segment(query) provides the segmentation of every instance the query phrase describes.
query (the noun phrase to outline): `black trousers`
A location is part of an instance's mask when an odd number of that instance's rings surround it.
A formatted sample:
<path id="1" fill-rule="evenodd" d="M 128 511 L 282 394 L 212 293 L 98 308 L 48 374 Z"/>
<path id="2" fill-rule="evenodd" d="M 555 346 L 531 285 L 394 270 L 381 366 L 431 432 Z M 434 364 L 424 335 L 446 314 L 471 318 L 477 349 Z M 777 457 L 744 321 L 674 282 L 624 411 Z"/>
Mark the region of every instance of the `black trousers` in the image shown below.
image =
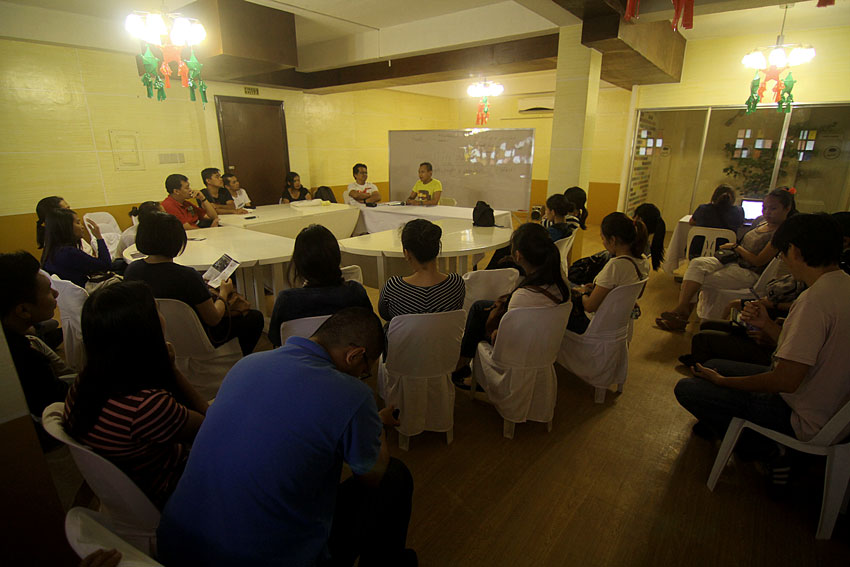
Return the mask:
<path id="1" fill-rule="evenodd" d="M 234 337 L 238 339 L 243 356 L 251 354 L 256 346 L 263 331 L 264 319 L 260 311 L 252 309 L 241 315 L 230 317 L 225 315 L 216 327 L 208 327 L 208 335 L 212 343 L 216 346 L 226 343 Z"/>
<path id="2" fill-rule="evenodd" d="M 319 563 L 324 567 L 351 566 L 359 555 L 361 567 L 402 565 L 412 504 L 413 480 L 409 470 L 400 460 L 392 458 L 378 487 L 370 487 L 352 477 L 341 484 L 338 491 L 334 516 L 328 546 L 332 558 Z"/>
<path id="3" fill-rule="evenodd" d="M 766 366 L 770 366 L 775 347 L 758 344 L 746 334 L 745 329 L 726 321 L 707 321 L 701 324 L 699 332 L 692 337 L 691 353 L 695 361 L 702 364 L 709 360 L 716 359 L 728 360 Z"/>
<path id="4" fill-rule="evenodd" d="M 486 335 L 486 323 L 490 312 L 490 308 L 494 303 L 494 301 L 486 300 L 480 300 L 473 303 L 469 311 L 461 344 L 460 356 L 472 359 L 475 355 L 478 343 L 490 339 Z"/>

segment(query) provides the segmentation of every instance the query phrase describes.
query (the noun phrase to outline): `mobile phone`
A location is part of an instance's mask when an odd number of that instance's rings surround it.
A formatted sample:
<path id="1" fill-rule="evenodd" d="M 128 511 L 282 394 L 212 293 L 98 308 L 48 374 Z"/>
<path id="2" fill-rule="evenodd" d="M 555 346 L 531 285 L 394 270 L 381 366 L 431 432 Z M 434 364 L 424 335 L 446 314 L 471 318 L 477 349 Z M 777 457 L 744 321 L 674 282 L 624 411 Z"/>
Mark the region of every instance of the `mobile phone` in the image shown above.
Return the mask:
<path id="1" fill-rule="evenodd" d="M 248 216 L 242 217 L 246 220 L 256 219 L 257 217 L 254 215 L 250 216 Z"/>

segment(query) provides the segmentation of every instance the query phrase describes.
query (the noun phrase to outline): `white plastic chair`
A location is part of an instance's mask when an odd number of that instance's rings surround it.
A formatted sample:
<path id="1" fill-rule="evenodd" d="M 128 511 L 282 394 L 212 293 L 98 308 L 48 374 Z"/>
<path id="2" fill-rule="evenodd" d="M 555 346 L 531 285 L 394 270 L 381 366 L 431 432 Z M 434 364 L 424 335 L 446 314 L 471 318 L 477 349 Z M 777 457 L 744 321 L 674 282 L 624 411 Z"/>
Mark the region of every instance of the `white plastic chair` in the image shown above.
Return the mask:
<path id="1" fill-rule="evenodd" d="M 696 310 L 698 317 L 704 320 L 723 318 L 727 306 L 733 301 L 739 299 L 754 298 L 749 288 L 735 289 L 721 289 L 708 286 L 703 286 L 700 291 Z M 777 255 L 765 268 L 753 287 L 760 297 L 764 297 L 767 290 L 767 284 L 783 272 L 788 273 L 788 269 Z"/>
<path id="2" fill-rule="evenodd" d="M 109 212 L 95 212 L 85 214 L 83 217 L 84 226 L 89 221 L 93 222 L 99 227 L 112 259 L 114 260 L 121 257 L 119 249 L 120 245 L 122 232 L 115 218 Z M 96 241 L 92 236 L 92 247 L 97 251 L 97 245 Z"/>
<path id="3" fill-rule="evenodd" d="M 512 292 L 516 287 L 519 277 L 519 271 L 513 268 L 504 268 L 491 270 L 480 270 L 465 273 L 462 277 L 465 284 L 465 295 L 463 309 L 467 313 L 474 302 L 480 300 L 495 300 L 501 296 Z"/>
<path id="4" fill-rule="evenodd" d="M 725 239 L 728 243 L 733 243 L 737 242 L 737 235 L 734 231 L 727 229 L 723 229 L 693 226 L 688 233 L 686 252 L 685 256 L 688 257 L 690 253 L 692 241 L 698 236 L 702 236 L 704 239 L 702 250 L 699 256 L 711 256 L 717 251 L 717 239 Z"/>
<path id="5" fill-rule="evenodd" d="M 309 317 L 285 321 L 280 326 L 281 345 L 285 344 L 286 340 L 291 336 L 308 338 L 312 336 L 315 332 L 331 315 L 325 315 L 323 316 Z"/>
<path id="6" fill-rule="evenodd" d="M 558 248 L 561 260 L 561 274 L 564 281 L 567 281 L 569 262 L 569 255 L 575 239 L 578 229 L 575 229 L 570 236 L 561 239 L 555 242 L 556 247 Z"/>
<path id="7" fill-rule="evenodd" d="M 88 297 L 86 290 L 69 281 L 61 279 L 54 274 L 51 278 L 51 286 L 58 292 L 57 301 L 60 312 L 63 334 L 63 341 L 66 363 L 77 371 L 81 371 L 85 365 L 86 357 L 81 328 L 81 314 L 83 306 Z"/>
<path id="8" fill-rule="evenodd" d="M 453 441 L 453 416 L 455 393 L 451 375 L 459 357 L 466 316 L 462 309 L 448 312 L 394 316 L 389 325 L 387 359 L 379 365 L 378 392 L 388 405 L 393 405 L 400 410 L 399 445 L 402 450 L 409 450 L 409 436 L 417 435 L 426 430 L 446 433 L 447 445 Z"/>
<path id="9" fill-rule="evenodd" d="M 440 205 L 451 206 L 456 206 L 457 202 L 455 198 L 445 197 L 441 196 L 440 203 L 439 202 Z"/>
<path id="10" fill-rule="evenodd" d="M 156 531 L 160 518 L 159 510 L 133 481 L 115 465 L 86 446 L 78 442 L 66 432 L 64 418 L 64 402 L 56 402 L 46 407 L 42 415 L 42 425 L 51 436 L 67 445 L 76 464 L 82 475 L 100 501 L 100 512 L 108 518 L 114 531 L 137 548 L 155 556 L 156 544 Z"/>
<path id="11" fill-rule="evenodd" d="M 821 511 L 816 535 L 816 539 L 830 539 L 839 511 L 846 512 L 850 493 L 848 486 L 850 479 L 850 443 L 847 437 L 850 432 L 850 402 L 847 402 L 823 427 L 814 438 L 806 442 L 739 418 L 732 419 L 719 450 L 707 483 L 709 490 L 713 491 L 727 463 L 743 429 L 749 428 L 775 441 L 795 450 L 811 454 L 826 456 L 826 470 Z"/>
<path id="12" fill-rule="evenodd" d="M 341 268 L 342 276 L 345 281 L 356 281 L 362 285 L 363 283 L 362 268 L 358 265 L 349 265 Z"/>
<path id="13" fill-rule="evenodd" d="M 547 424 L 547 431 L 551 431 L 557 395 L 557 380 L 554 365 L 572 305 L 568 301 L 557 306 L 508 309 L 500 322 L 497 336 L 494 346 L 485 341 L 479 343 L 474 361 L 470 394 L 474 395 L 476 382 L 481 385 L 503 419 L 503 435 L 513 440 L 516 423 L 523 423 L 529 420 Z"/>
<path id="14" fill-rule="evenodd" d="M 194 309 L 181 301 L 169 299 L 156 299 L 159 309 L 166 321 L 165 339 L 174 345 L 176 356 L 175 360 L 177 367 L 203 398 L 208 400 L 215 397 L 226 374 L 235 363 L 243 357 L 237 337 L 216 348 L 210 341 Z"/>
<path id="15" fill-rule="evenodd" d="M 116 534 L 108 518 L 90 509 L 79 507 L 74 507 L 66 513 L 65 524 L 65 533 L 69 544 L 79 557 L 83 558 L 101 549 L 117 549 L 123 556 L 116 567 L 164 567 L 148 555 L 144 553 Z"/>
<path id="16" fill-rule="evenodd" d="M 639 296 L 648 279 L 633 284 L 623 285 L 615 288 L 606 296 L 598 310 L 594 314 L 584 334 L 578 334 L 566 329 L 557 359 L 563 367 L 595 388 L 595 403 L 603 403 L 609 385 L 616 384 L 618 392 L 622 392 L 628 371 L 628 346 L 631 324 L 630 315 Z"/>

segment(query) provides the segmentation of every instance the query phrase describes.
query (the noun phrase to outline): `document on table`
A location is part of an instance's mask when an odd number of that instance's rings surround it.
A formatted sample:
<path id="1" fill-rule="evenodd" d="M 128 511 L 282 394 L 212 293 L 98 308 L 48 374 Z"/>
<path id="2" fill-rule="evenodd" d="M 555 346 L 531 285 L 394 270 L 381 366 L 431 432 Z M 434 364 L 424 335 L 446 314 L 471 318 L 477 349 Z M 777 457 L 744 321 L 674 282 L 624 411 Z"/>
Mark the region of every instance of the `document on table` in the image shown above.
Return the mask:
<path id="1" fill-rule="evenodd" d="M 239 266 L 239 262 L 233 259 L 228 255 L 224 253 L 202 276 L 210 287 L 218 288 L 223 280 L 228 279 Z"/>

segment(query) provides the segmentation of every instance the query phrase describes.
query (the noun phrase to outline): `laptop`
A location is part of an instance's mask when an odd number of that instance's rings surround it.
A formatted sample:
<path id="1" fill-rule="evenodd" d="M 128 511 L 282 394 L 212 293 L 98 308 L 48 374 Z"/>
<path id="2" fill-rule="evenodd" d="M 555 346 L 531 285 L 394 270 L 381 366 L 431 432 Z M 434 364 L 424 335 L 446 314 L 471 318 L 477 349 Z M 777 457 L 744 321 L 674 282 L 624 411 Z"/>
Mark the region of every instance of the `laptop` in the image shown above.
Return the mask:
<path id="1" fill-rule="evenodd" d="M 745 220 L 744 221 L 744 225 L 751 226 L 756 219 L 762 215 L 762 211 L 763 201 L 760 199 L 752 199 L 744 198 L 741 203 L 744 213 Z"/>

